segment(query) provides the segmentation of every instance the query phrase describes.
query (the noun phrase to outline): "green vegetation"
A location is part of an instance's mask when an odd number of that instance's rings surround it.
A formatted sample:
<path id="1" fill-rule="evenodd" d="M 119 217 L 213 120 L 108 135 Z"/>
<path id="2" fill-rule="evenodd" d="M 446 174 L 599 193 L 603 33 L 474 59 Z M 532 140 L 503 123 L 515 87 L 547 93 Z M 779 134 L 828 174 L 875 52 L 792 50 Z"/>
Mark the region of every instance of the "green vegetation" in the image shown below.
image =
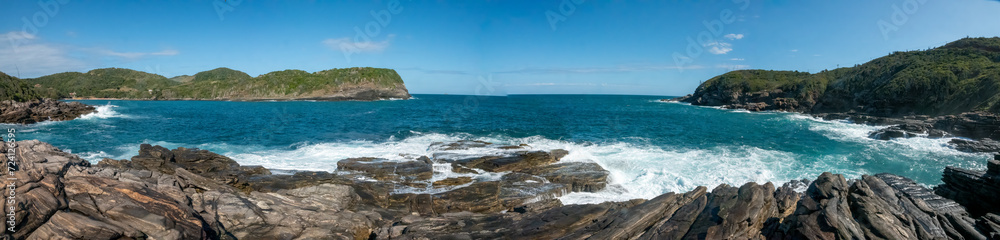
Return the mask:
<path id="1" fill-rule="evenodd" d="M 183 75 L 169 79 L 163 76 L 133 70 L 117 68 L 96 69 L 86 73 L 72 72 L 61 73 L 25 80 L 32 84 L 37 84 L 34 91 L 46 97 L 59 98 L 107 98 L 130 99 L 277 99 L 318 97 L 338 92 L 345 88 L 360 86 L 385 89 L 405 89 L 399 75 L 393 69 L 371 68 L 358 68 L 332 69 L 313 73 L 297 70 L 277 71 L 254 77 L 243 72 L 226 68 L 219 68 L 198 73 L 192 76 Z"/>
<path id="2" fill-rule="evenodd" d="M 40 98 L 41 96 L 36 93 L 29 84 L 22 80 L 4 73 L 0 72 L 0 101 L 12 100 L 21 102 Z"/>
<path id="3" fill-rule="evenodd" d="M 973 111 L 1000 112 L 1000 37 L 988 38 L 968 38 L 959 40 L 938 48 L 922 51 L 897 52 L 854 67 L 837 69 L 814 74 L 784 71 L 744 70 L 730 72 L 705 81 L 696 91 L 695 96 L 726 96 L 760 92 L 773 92 L 778 90 L 802 103 L 813 112 L 836 112 L 855 111 L 878 115 L 892 116 L 913 114 L 942 115 Z"/>

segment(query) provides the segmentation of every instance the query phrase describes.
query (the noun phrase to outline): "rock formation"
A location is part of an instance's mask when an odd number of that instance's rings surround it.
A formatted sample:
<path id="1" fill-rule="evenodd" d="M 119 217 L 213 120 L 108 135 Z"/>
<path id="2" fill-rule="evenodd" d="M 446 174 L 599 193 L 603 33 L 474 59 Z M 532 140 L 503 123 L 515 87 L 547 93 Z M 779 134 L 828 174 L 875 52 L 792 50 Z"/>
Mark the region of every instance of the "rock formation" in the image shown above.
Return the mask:
<path id="1" fill-rule="evenodd" d="M 86 114 L 94 112 L 96 108 L 77 102 L 65 102 L 49 99 L 37 99 L 23 102 L 19 102 L 11 100 L 0 101 L 0 123 L 11 123 L 30 124 L 49 120 L 56 121 L 71 120 Z"/>
<path id="2" fill-rule="evenodd" d="M 138 155 L 129 160 L 104 160 L 95 165 L 45 143 L 33 140 L 18 142 L 15 152 L 0 151 L 4 165 L 12 155 L 17 169 L 4 183 L 15 185 L 13 202 L 5 202 L 2 208 L 14 208 L 14 230 L 5 233 L 7 239 L 463 239 L 995 239 L 1000 237 L 1000 161 L 991 160 L 986 171 L 946 168 L 943 183 L 933 191 L 904 177 L 890 174 L 866 175 L 851 181 L 838 174 L 823 173 L 802 192 L 795 191 L 799 181 L 776 186 L 771 183 L 747 183 L 739 187 L 720 185 L 710 191 L 703 186 L 684 193 L 667 193 L 651 199 L 594 204 L 564 205 L 555 197 L 570 191 L 600 191 L 606 185 L 607 172 L 595 164 L 558 161 L 566 152 L 529 150 L 530 146 L 511 147 L 480 143 L 437 144 L 437 157 L 417 157 L 405 160 L 362 158 L 341 160 L 339 172 L 300 172 L 280 176 L 258 166 L 242 166 L 226 157 L 203 150 L 142 145 Z M 468 176 L 438 179 L 442 169 L 433 166 L 449 166 L 459 161 L 471 171 L 479 172 L 511 166 L 499 180 Z M 450 152 L 465 148 L 497 148 L 496 156 L 467 157 Z M 505 159 L 488 165 L 480 159 Z"/>

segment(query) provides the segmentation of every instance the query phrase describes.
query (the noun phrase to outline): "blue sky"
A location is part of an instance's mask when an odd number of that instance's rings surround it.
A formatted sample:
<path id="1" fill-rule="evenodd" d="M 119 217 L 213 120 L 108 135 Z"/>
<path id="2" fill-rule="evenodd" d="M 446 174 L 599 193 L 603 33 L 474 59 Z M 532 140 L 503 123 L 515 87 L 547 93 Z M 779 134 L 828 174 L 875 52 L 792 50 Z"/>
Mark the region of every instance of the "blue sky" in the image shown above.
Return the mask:
<path id="1" fill-rule="evenodd" d="M 709 1 L 609 1 L 579 0 L 551 1 L 256 1 L 109 1 L 43 0 L 39 1 L 5 1 L 0 4 L 0 71 L 27 78 L 68 71 L 86 71 L 97 68 L 122 67 L 155 73 L 170 77 L 223 67 L 244 71 L 253 76 L 283 69 L 321 70 L 357 66 L 396 68 L 412 93 L 431 93 L 500 95 L 507 94 L 613 94 L 680 95 L 690 93 L 702 81 L 734 69 L 771 69 L 815 72 L 840 66 L 852 66 L 892 52 L 932 48 L 966 36 L 1000 36 L 1000 2 L 983 0 L 783 1 L 741 0 Z"/>

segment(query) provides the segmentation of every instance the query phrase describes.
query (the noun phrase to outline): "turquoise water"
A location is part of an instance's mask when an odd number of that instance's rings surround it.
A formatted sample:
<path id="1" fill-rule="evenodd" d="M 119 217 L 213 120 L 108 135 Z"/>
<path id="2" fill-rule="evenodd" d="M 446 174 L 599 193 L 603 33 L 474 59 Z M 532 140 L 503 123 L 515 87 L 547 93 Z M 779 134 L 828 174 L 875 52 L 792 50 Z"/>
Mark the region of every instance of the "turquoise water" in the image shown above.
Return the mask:
<path id="1" fill-rule="evenodd" d="M 601 193 L 574 193 L 561 198 L 568 203 L 578 203 L 653 197 L 669 191 L 686 191 L 700 185 L 711 187 L 721 184 L 741 185 L 748 181 L 780 183 L 795 179 L 812 178 L 825 171 L 844 174 L 850 177 L 885 172 L 903 175 L 927 185 L 939 184 L 942 170 L 947 165 L 983 169 L 987 155 L 962 153 L 947 147 L 947 139 L 918 138 L 883 141 L 867 139 L 868 132 L 878 128 L 837 121 L 824 121 L 798 114 L 772 112 L 754 113 L 660 102 L 656 96 L 536 95 L 490 97 L 435 95 L 417 95 L 411 100 L 364 102 L 230 102 L 194 101 L 80 101 L 98 106 L 99 112 L 72 121 L 50 122 L 27 126 L 17 125 L 20 139 L 40 139 L 96 163 L 103 158 L 126 159 L 136 154 L 142 142 L 170 147 L 197 147 L 226 155 L 242 163 L 282 169 L 335 171 L 338 159 L 363 156 L 402 159 L 408 156 L 430 155 L 428 145 L 433 142 L 468 139 L 507 144 L 526 143 L 538 149 L 562 148 L 571 152 L 563 161 L 594 161 L 612 172 L 610 181 L 615 185 Z"/>

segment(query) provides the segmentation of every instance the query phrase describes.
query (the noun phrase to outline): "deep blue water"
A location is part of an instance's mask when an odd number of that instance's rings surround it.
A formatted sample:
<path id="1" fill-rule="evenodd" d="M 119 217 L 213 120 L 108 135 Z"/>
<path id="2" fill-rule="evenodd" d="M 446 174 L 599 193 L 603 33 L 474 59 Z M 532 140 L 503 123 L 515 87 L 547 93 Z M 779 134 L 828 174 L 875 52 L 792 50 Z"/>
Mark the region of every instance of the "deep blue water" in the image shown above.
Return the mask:
<path id="1" fill-rule="evenodd" d="M 429 154 L 427 147 L 432 142 L 471 139 L 510 144 L 526 143 L 538 149 L 566 148 L 571 153 L 563 161 L 595 161 L 612 172 L 611 181 L 617 185 L 602 193 L 592 194 L 575 193 L 562 199 L 568 202 L 585 202 L 652 197 L 665 192 L 689 190 L 699 185 L 712 187 L 723 183 L 738 185 L 748 181 L 781 183 L 793 179 L 812 178 L 825 171 L 855 177 L 882 172 L 904 175 L 924 184 L 939 184 L 942 169 L 948 165 L 982 169 L 987 155 L 961 153 L 946 146 L 947 139 L 929 139 L 919 138 L 884 141 L 867 139 L 868 132 L 877 128 L 836 121 L 822 121 L 798 114 L 773 112 L 753 113 L 660 102 L 656 96 L 540 95 L 515 95 L 503 97 L 436 95 L 417 95 L 411 100 L 364 102 L 240 102 L 192 101 L 80 101 L 99 106 L 99 112 L 76 120 L 28 125 L 6 125 L 18 128 L 20 139 L 39 139 L 95 162 L 103 158 L 127 159 L 136 154 L 139 144 L 148 143 L 174 147 L 196 147 L 224 154 L 244 164 L 256 164 L 271 168 L 334 171 L 339 159 L 366 156 L 396 159 Z"/>

